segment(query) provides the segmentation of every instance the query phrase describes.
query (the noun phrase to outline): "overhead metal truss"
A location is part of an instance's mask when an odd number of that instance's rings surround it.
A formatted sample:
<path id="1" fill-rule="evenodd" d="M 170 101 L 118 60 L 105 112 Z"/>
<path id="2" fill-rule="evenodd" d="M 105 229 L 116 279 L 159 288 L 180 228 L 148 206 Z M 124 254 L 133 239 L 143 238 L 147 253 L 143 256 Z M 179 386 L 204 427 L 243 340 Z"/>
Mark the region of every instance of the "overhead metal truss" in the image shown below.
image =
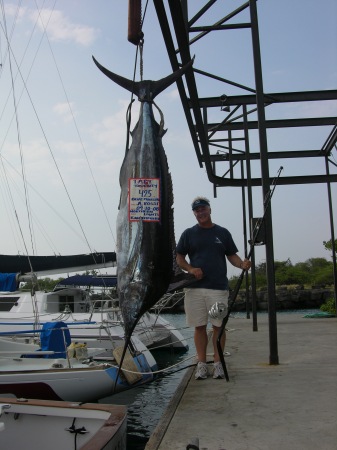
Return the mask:
<path id="1" fill-rule="evenodd" d="M 305 102 L 337 100 L 337 90 L 271 93 L 259 92 L 258 86 L 254 89 L 225 79 L 221 75 L 208 73 L 196 67 L 200 59 L 197 53 L 194 67 L 186 75 L 186 86 L 182 80 L 177 81 L 180 96 L 196 154 L 200 167 L 204 165 L 210 181 L 216 186 L 247 186 L 248 182 L 254 187 L 262 184 L 261 177 L 249 180 L 239 170 L 236 178 L 234 169 L 238 161 L 260 160 L 261 152 L 248 154 L 247 145 L 243 152 L 235 149 L 235 143 L 239 138 L 230 135 L 235 131 L 242 131 L 242 142 L 248 130 L 262 128 L 258 120 L 250 120 L 250 115 L 256 113 L 258 101 L 266 108 L 271 105 L 293 102 Z M 195 42 L 213 31 L 230 29 L 251 28 L 254 46 L 254 31 L 257 32 L 257 16 L 255 22 L 245 23 L 226 24 L 229 21 L 246 9 L 253 9 L 255 1 L 248 1 L 231 13 L 210 26 L 197 26 L 193 25 L 217 2 L 213 0 L 206 2 L 205 6 L 192 18 L 188 18 L 187 0 L 168 0 L 169 10 L 167 12 L 163 0 L 153 0 L 173 70 L 176 70 L 192 58 Z M 317 127 L 331 127 L 331 132 L 322 148 L 307 150 L 296 150 L 276 152 L 269 148 L 266 155 L 267 159 L 310 158 L 327 158 L 335 148 L 337 140 L 337 117 L 313 117 L 307 118 L 265 120 L 264 126 L 265 131 L 272 128 Z M 206 77 L 250 91 L 253 94 L 199 98 L 196 74 L 200 74 Z M 299 176 L 283 177 L 278 181 L 282 185 L 333 182 L 337 182 L 337 174 L 313 174 L 309 176 Z M 216 123 L 208 123 L 209 111 L 214 108 L 222 112 L 230 109 L 225 118 Z M 227 170 L 218 169 L 221 163 L 227 163 Z M 255 59 L 255 66 L 261 67 L 261 61 Z M 199 31 L 199 35 L 193 38 L 189 36 Z M 179 45 L 176 49 L 174 41 Z M 255 52 L 260 52 L 258 47 Z"/>
<path id="2" fill-rule="evenodd" d="M 216 0 L 205 1 L 204 6 L 192 17 L 188 17 L 188 0 L 153 0 L 172 69 L 176 70 L 189 61 L 195 53 L 195 63 L 185 76 L 185 80 L 177 80 L 177 86 L 195 151 L 200 167 L 205 167 L 209 181 L 213 184 L 215 197 L 219 186 L 236 186 L 248 190 L 248 201 L 249 219 L 252 219 L 251 187 L 261 185 L 263 198 L 267 197 L 273 180 L 269 177 L 269 161 L 277 159 L 320 159 L 326 172 L 283 176 L 278 179 L 278 184 L 288 185 L 301 184 L 326 183 L 328 188 L 331 235 L 333 244 L 335 244 L 330 183 L 337 181 L 337 174 L 329 169 L 337 166 L 330 157 L 337 147 L 337 117 L 308 117 L 266 119 L 266 111 L 273 106 L 293 102 L 309 102 L 337 100 L 337 90 L 331 90 L 296 92 L 279 92 L 265 93 L 263 87 L 257 8 L 257 0 L 249 0 L 209 25 L 195 25 L 215 4 Z M 244 86 L 235 81 L 226 79 L 222 73 L 210 73 L 197 68 L 202 58 L 195 49 L 194 44 L 209 34 L 223 30 L 220 38 L 225 39 L 226 31 L 231 29 L 250 29 L 252 46 L 255 87 Z M 273 129 L 301 128 L 326 127 L 327 137 L 321 148 L 276 151 L 267 147 L 267 133 Z M 278 364 L 275 304 L 275 291 L 273 242 L 271 208 L 265 213 L 267 278 L 268 282 L 270 338 L 270 364 Z M 244 95 L 225 95 L 220 92 L 216 97 L 200 97 L 198 87 L 199 77 L 207 77 L 209 82 L 223 83 L 223 92 L 228 85 L 243 90 Z M 259 140 L 258 148 L 251 151 L 252 146 L 250 135 L 251 130 L 256 130 Z M 260 177 L 252 177 L 252 164 L 258 160 L 260 164 Z M 335 299 L 337 286 L 336 263 L 334 258 Z M 216 121 L 210 122 L 209 117 L 213 116 L 221 117 Z M 240 14 L 244 12 L 245 21 L 239 22 Z M 223 64 L 218 64 L 217 69 L 221 70 Z M 214 59 L 220 57 L 214 51 Z M 253 329 L 257 329 L 255 321 Z M 243 207 L 245 217 L 245 204 Z"/>

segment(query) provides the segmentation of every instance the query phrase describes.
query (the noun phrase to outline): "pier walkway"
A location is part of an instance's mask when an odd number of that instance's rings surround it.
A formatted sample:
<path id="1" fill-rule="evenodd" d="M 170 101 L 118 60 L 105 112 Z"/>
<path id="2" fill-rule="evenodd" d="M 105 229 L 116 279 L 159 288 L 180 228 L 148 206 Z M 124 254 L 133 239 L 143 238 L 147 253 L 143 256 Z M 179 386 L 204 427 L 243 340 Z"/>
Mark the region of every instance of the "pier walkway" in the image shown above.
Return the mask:
<path id="1" fill-rule="evenodd" d="M 229 319 L 226 350 L 232 354 L 225 358 L 230 380 L 214 380 L 211 376 L 205 380 L 194 380 L 194 368 L 188 370 L 185 375 L 160 422 L 147 443 L 146 450 L 184 450 L 188 448 L 204 450 L 285 450 L 337 450 L 337 318 L 305 318 L 299 313 L 278 313 L 277 318 L 279 365 L 269 365 L 269 330 L 267 314 L 258 314 L 258 332 L 252 332 L 252 320 L 244 318 Z"/>

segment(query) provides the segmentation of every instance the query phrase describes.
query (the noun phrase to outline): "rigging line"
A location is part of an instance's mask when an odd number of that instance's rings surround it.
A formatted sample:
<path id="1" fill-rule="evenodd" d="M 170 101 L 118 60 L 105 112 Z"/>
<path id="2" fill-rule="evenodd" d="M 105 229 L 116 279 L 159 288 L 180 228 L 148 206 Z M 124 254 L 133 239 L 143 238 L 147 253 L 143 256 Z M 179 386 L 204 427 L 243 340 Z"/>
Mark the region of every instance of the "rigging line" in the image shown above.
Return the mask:
<path id="1" fill-rule="evenodd" d="M 11 194 L 11 192 L 8 185 L 7 175 L 5 171 L 5 169 L 3 165 L 3 161 L 1 160 L 2 171 L 3 173 L 4 183 L 0 183 L 1 186 L 5 185 L 5 191 L 1 190 L 4 204 L 6 211 L 6 216 L 7 216 L 10 227 L 15 245 L 15 246 L 18 250 L 20 246 L 20 244 L 18 243 L 17 232 L 15 225 L 15 220 L 13 220 L 13 216 L 12 211 L 13 213 L 14 208 L 7 204 L 9 203 L 13 205 L 13 200 Z M 7 190 L 7 194 L 6 196 L 6 192 Z"/>
<path id="2" fill-rule="evenodd" d="M 34 213 L 35 212 L 31 211 L 31 215 L 37 225 L 38 228 L 48 244 L 55 254 L 57 252 L 56 247 L 53 243 L 52 241 L 45 230 L 42 224 Z M 12 177 L 11 179 L 11 184 L 16 188 L 16 192 L 17 192 L 20 199 L 22 199 L 22 193 L 19 188 L 19 186 Z M 5 172 L 6 180 L 7 185 L 9 186 L 7 172 Z M 4 172 L 6 170 L 5 169 L 3 165 L 3 156 L 1 160 Z M 11 192 L 10 188 L 8 186 L 8 191 Z M 14 201 L 12 201 L 12 204 L 14 204 Z M 29 183 L 27 182 L 27 183 L 29 187 Z M 15 207 L 13 207 L 14 211 Z M 18 172 L 20 176 L 20 174 L 18 171 L 17 174 Z"/>
<path id="3" fill-rule="evenodd" d="M 16 216 L 19 229 L 23 243 L 25 250 L 26 255 L 28 259 L 29 264 L 31 271 L 32 273 L 33 271 L 33 270 L 30 257 L 29 258 L 29 253 L 26 244 L 23 234 L 21 226 L 17 213 L 16 209 L 15 212 L 15 216 Z"/>
<path id="4" fill-rule="evenodd" d="M 136 374 L 140 373 L 143 375 L 149 375 L 154 374 L 154 375 L 166 372 L 175 367 L 179 366 L 183 364 L 189 360 L 196 358 L 196 354 L 194 354 L 182 360 L 172 364 L 162 369 L 154 370 L 149 372 L 141 371 L 136 371 L 129 369 L 127 369 L 123 367 L 122 371 L 128 373 L 132 374 Z M 119 366 L 113 364 L 109 364 L 114 368 L 118 368 Z M 190 366 L 194 366 L 197 364 L 195 363 Z"/>
<path id="5" fill-rule="evenodd" d="M 10 188 L 7 180 L 7 184 L 8 194 L 11 199 L 13 211 L 15 211 L 15 208 L 13 199 L 10 193 Z M 1 154 L 1 150 L 4 144 L 6 137 L 8 133 L 15 114 L 13 114 L 11 121 L 6 133 L 4 140 L 0 149 L 0 156 Z M 38 50 L 37 50 L 29 71 L 26 81 L 28 80 L 31 71 L 38 52 Z M 47 233 L 44 233 L 45 238 L 48 243 L 48 239 L 49 239 L 49 243 L 50 247 L 55 249 L 55 247 L 51 242 L 50 238 L 47 237 Z M 17 102 L 17 106 L 18 105 L 22 97 L 24 91 L 23 87 L 19 100 L 19 102 Z M 15 235 L 13 230 L 16 228 L 12 226 L 12 230 L 14 238 L 15 242 L 16 240 Z M 30 38 L 30 40 L 36 27 L 36 21 Z M 33 188 L 47 204 L 49 203 Z M 41 45 L 43 36 L 42 35 L 38 48 L 39 49 Z M 59 215 L 55 209 L 51 207 L 50 203 L 49 205 L 54 211 L 57 215 Z M 11 93 L 11 91 L 8 95 L 6 102 L 7 105 L 7 103 Z M 27 50 L 29 43 L 28 43 L 25 50 L 24 54 L 24 56 L 27 51 Z M 19 172 L 7 161 L 18 174 Z M 22 64 L 24 57 L 23 55 L 20 65 Z M 18 71 L 15 78 L 16 79 L 17 78 L 19 70 Z M 73 229 L 74 232 L 79 236 L 77 232 Z M 16 247 L 19 248 L 19 247 L 16 242 Z M 66 224 L 66 222 L 62 217 L 62 219 Z M 68 223 L 67 225 L 71 228 L 72 228 Z M 26 184 L 27 182 L 29 186 L 29 184 L 26 179 Z"/>
<path id="6" fill-rule="evenodd" d="M 69 98 L 66 91 L 60 71 L 58 67 L 54 53 L 52 48 L 50 42 L 47 31 L 47 25 L 45 26 L 39 10 L 35 0 L 35 2 L 39 16 L 47 41 L 58 75 L 72 118 L 78 137 L 83 152 L 89 169 L 90 173 L 92 179 L 102 208 L 104 213 L 105 218 L 114 242 L 116 245 L 116 240 L 110 224 L 106 210 L 104 206 L 102 198 L 94 175 L 91 167 L 89 159 L 87 155 L 83 141 L 81 137 L 80 133 L 71 105 Z"/>
<path id="7" fill-rule="evenodd" d="M 18 111 L 17 107 L 14 82 L 13 76 L 12 61 L 11 54 L 9 51 L 9 61 L 11 81 L 12 85 L 13 99 L 13 103 L 15 114 L 17 135 L 20 154 L 21 166 L 25 197 L 27 216 L 30 233 L 31 244 L 32 248 L 33 254 L 35 253 L 34 234 L 33 225 L 32 221 L 30 208 L 29 193 L 27 187 L 26 180 L 26 176 L 23 151 L 22 146 L 20 128 L 19 124 Z M 8 45 L 8 52 L 10 43 L 8 39 L 6 18 L 4 16 L 4 27 L 5 35 Z M 19 220 L 17 213 L 16 214 L 17 220 Z M 24 238 L 21 232 L 23 240 Z M 27 248 L 26 243 L 25 246 Z"/>
<path id="8" fill-rule="evenodd" d="M 16 12 L 14 17 L 11 31 L 10 36 L 10 42 L 12 38 L 15 28 L 19 14 L 20 8 L 21 8 L 22 0 L 20 0 L 18 5 L 16 9 Z M 0 73 L 0 77 L 1 79 L 3 67 L 5 64 L 8 53 L 7 50 L 4 55 L 3 57 L 2 52 L 0 48 L 1 54 L 1 58 Z M 1 8 L 3 20 L 5 20 L 5 10 L 3 0 L 1 0 Z"/>
<path id="9" fill-rule="evenodd" d="M 17 64 L 18 70 L 14 79 L 14 82 L 19 74 L 19 70 L 27 52 L 28 48 L 36 27 L 37 22 L 36 20 L 29 39 L 28 41 L 19 66 Z M 6 133 L 3 141 L 0 148 L 0 155 L 10 128 L 15 116 L 15 112 L 14 112 Z M 27 76 L 26 81 L 28 80 L 31 71 L 39 49 L 41 45 L 43 37 L 42 36 L 37 50 L 34 57 Z M 12 88 L 8 94 L 8 95 L 2 112 L 0 116 L 0 121 L 1 119 L 12 92 Z M 12 28 L 11 35 L 10 39 L 6 38 L 10 43 L 15 27 L 16 19 L 18 15 L 19 8 L 18 6 L 17 12 Z M 14 203 L 13 199 L 10 193 L 10 188 L 7 180 L 7 185 L 8 195 L 11 199 L 13 210 L 15 210 Z M 25 88 L 23 88 L 18 101 L 16 103 L 18 107 L 22 97 Z M 3 5 L 2 1 L 2 11 L 3 17 L 5 17 Z M 8 49 L 7 55 L 11 54 L 10 53 L 7 45 L 7 51 Z M 6 37 L 5 29 L 1 26 Z M 14 240 L 16 241 L 15 234 L 13 233 Z M 12 233 L 15 228 L 12 225 Z M 19 248 L 19 247 L 16 242 L 16 247 Z M 11 216 L 8 214 L 9 218 Z M 54 8 L 56 1 L 53 7 Z M 49 23 L 50 16 L 48 21 Z M 14 169 L 17 173 L 16 169 Z"/>
<path id="10" fill-rule="evenodd" d="M 45 202 L 48 207 L 54 212 L 57 217 L 61 219 L 63 223 L 69 227 L 84 243 L 85 241 L 82 235 L 77 232 L 78 231 L 74 229 L 71 224 L 66 221 L 64 217 L 60 214 L 58 212 L 49 201 L 45 199 L 38 190 L 35 189 L 33 185 L 28 182 L 27 181 L 28 186 L 38 195 L 43 202 Z M 21 174 L 20 173 L 4 156 L 0 154 L 1 160 L 6 162 L 19 176 Z"/>
<path id="11" fill-rule="evenodd" d="M 34 35 L 35 30 L 37 25 L 37 20 L 36 20 L 32 30 L 25 49 L 20 62 L 19 67 L 21 67 L 26 55 L 31 41 Z M 41 38 L 29 69 L 28 74 L 25 81 L 27 82 L 29 78 L 32 69 L 42 42 L 43 38 L 43 33 L 41 37 Z M 12 91 L 10 90 L 7 97 L 6 101 L 4 102 L 4 106 L 2 111 L 0 115 L 0 121 L 5 111 L 5 109 L 11 95 Z M 3 147 L 5 139 L 6 139 L 10 126 L 14 117 L 14 114 L 13 116 L 9 126 L 3 142 L 1 146 L 1 148 Z M 19 105 L 24 91 L 25 91 L 25 87 L 23 87 L 17 104 Z M 19 70 L 15 76 L 14 80 L 15 82 L 19 74 Z M 51 13 L 52 14 L 53 11 L 55 6 L 55 2 Z M 48 21 L 48 24 L 51 16 L 51 14 Z M 10 37 L 9 42 L 11 42 L 11 38 Z"/>
<path id="12" fill-rule="evenodd" d="M 47 145 L 58 173 L 63 186 L 77 221 L 82 232 L 86 243 L 92 254 L 94 250 L 92 250 L 78 215 L 70 196 L 70 195 L 63 178 L 60 170 L 57 164 L 56 160 L 49 142 L 46 135 L 40 119 L 31 97 L 18 65 L 17 65 L 21 78 L 22 82 L 23 82 L 29 99 L 37 120 L 39 124 Z M 17 62 L 14 55 L 11 50 L 9 43 L 8 43 L 12 56 L 16 64 Z M 96 262 L 94 258 L 95 264 Z"/>

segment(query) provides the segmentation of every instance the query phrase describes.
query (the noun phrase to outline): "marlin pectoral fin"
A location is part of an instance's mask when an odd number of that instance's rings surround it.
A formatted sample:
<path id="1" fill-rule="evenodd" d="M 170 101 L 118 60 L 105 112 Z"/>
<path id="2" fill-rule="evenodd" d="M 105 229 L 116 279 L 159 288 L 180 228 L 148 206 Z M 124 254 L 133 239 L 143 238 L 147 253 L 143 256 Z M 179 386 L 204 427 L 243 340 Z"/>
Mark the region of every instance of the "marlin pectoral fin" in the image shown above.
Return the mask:
<path id="1" fill-rule="evenodd" d="M 110 71 L 103 66 L 92 56 L 93 60 L 98 68 L 109 78 L 117 84 L 134 94 L 137 95 L 140 101 L 147 101 L 151 102 L 158 94 L 164 90 L 183 75 L 192 65 L 194 61 L 194 56 L 189 62 L 179 69 L 166 77 L 161 79 L 157 81 L 145 80 L 139 82 L 135 82 L 118 75 Z"/>

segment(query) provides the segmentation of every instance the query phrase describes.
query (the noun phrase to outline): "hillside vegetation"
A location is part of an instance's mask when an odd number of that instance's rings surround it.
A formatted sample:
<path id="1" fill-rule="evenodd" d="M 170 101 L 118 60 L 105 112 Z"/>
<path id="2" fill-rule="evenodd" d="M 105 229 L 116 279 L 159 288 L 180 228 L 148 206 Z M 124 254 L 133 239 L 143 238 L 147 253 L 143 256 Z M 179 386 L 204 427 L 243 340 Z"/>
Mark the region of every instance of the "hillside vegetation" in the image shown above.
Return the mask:
<path id="1" fill-rule="evenodd" d="M 323 258 L 311 258 L 306 261 L 292 264 L 289 258 L 287 261 L 274 261 L 275 275 L 275 282 L 277 286 L 292 285 L 302 285 L 307 287 L 318 286 L 326 286 L 333 285 L 333 263 Z M 266 263 L 264 262 L 256 266 L 255 273 L 257 289 L 267 287 L 266 272 Z M 236 282 L 239 277 L 235 276 L 230 279 L 230 287 L 234 288 Z"/>

